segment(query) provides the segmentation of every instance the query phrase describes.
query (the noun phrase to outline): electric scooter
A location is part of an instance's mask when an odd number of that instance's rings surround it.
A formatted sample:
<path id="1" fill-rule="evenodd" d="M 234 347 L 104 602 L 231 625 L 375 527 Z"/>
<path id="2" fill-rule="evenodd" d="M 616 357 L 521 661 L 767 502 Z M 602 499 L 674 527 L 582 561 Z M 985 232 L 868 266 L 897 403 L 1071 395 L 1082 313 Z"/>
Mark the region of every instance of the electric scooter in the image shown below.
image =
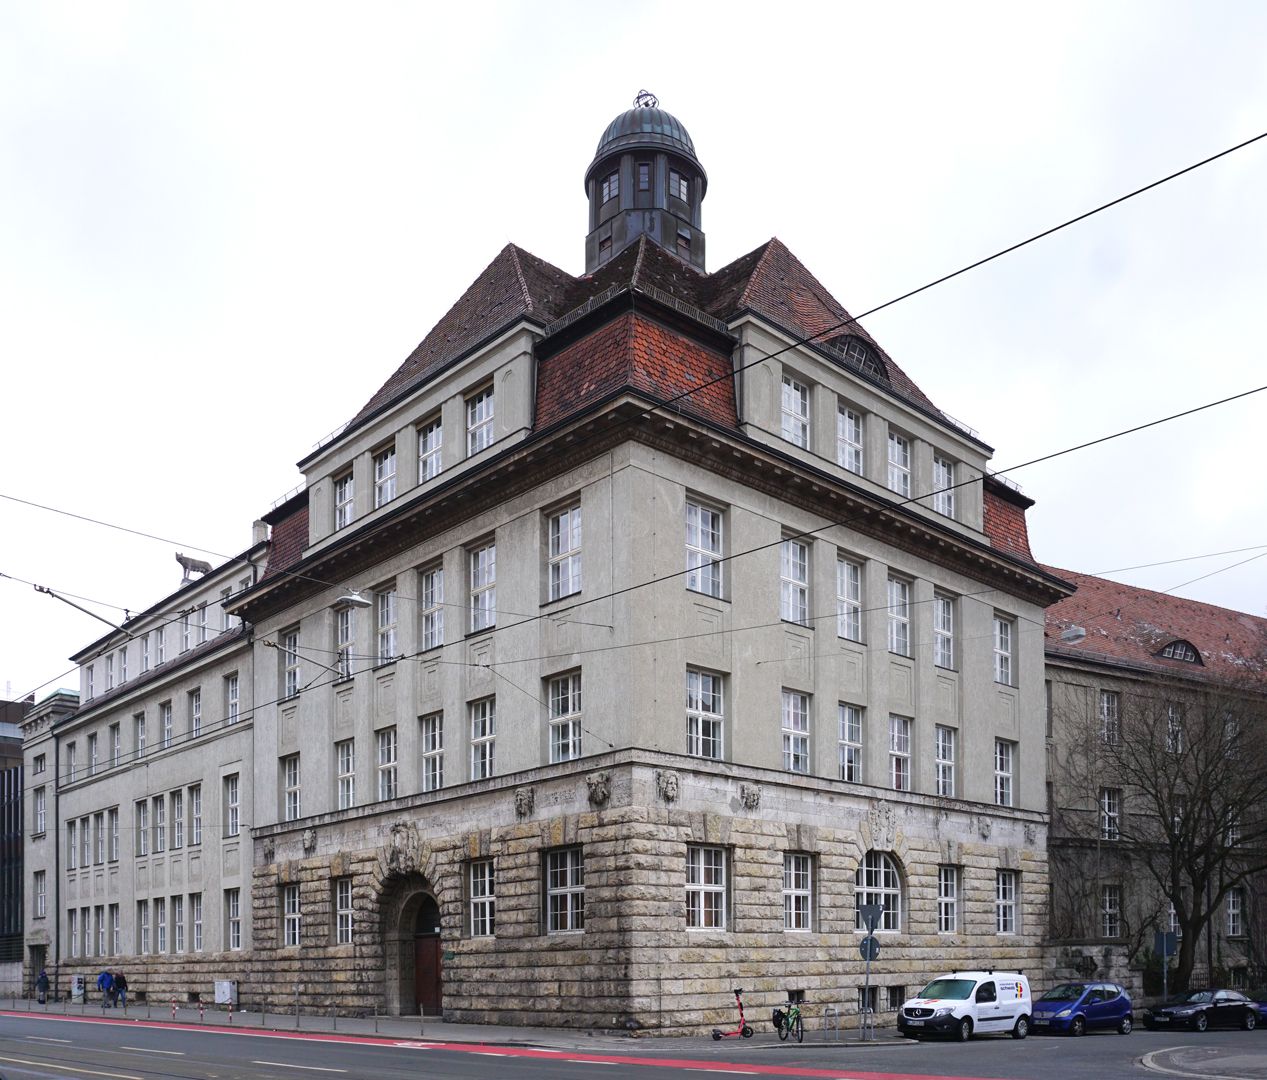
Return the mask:
<path id="1" fill-rule="evenodd" d="M 731 1031 L 723 1031 L 714 1027 L 712 1031 L 712 1037 L 716 1042 L 725 1037 L 735 1037 L 752 1038 L 755 1029 L 745 1023 L 742 997 L 743 989 L 733 989 L 739 1013 L 738 1027 Z"/>

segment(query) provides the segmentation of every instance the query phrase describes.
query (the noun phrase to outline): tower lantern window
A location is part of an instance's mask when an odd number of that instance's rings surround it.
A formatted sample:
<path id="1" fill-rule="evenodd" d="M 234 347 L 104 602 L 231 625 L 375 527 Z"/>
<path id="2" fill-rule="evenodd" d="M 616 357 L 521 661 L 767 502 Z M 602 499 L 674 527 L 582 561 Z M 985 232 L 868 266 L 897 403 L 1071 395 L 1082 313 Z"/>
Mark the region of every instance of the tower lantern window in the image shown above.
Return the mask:
<path id="1" fill-rule="evenodd" d="M 638 164 L 638 191 L 646 191 L 650 190 L 650 163 L 644 162 Z"/>
<path id="2" fill-rule="evenodd" d="M 602 200 L 604 203 L 619 195 L 619 172 L 611 174 L 602 181 Z"/>
<path id="3" fill-rule="evenodd" d="M 687 177 L 677 170 L 670 170 L 669 177 L 669 195 L 684 201 L 689 201 L 689 181 Z"/>

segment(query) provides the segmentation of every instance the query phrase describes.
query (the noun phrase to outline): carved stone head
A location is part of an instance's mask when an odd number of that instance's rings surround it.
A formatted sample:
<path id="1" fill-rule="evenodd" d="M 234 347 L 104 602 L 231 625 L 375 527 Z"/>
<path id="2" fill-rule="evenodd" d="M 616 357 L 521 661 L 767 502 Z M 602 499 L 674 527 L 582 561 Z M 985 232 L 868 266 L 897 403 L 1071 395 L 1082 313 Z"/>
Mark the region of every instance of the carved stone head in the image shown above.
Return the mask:
<path id="1" fill-rule="evenodd" d="M 517 788 L 514 793 L 514 801 L 516 816 L 521 819 L 528 817 L 532 813 L 535 803 L 535 791 L 532 787 Z"/>
<path id="2" fill-rule="evenodd" d="M 604 770 L 587 776 L 588 794 L 589 802 L 596 806 L 603 806 L 609 801 L 611 793 L 611 785 L 610 774 Z"/>
<path id="3" fill-rule="evenodd" d="M 657 791 L 660 797 L 667 803 L 671 803 L 677 800 L 679 792 L 679 778 L 676 772 L 669 770 L 657 770 L 655 774 Z"/>

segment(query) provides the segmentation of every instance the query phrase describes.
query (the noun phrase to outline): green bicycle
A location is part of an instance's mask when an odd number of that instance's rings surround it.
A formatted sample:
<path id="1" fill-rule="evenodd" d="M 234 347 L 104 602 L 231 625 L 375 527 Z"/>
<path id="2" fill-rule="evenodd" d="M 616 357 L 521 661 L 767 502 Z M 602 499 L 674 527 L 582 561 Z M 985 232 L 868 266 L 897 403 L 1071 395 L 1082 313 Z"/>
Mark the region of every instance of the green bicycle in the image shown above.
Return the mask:
<path id="1" fill-rule="evenodd" d="M 799 1002 L 789 1001 L 787 1011 L 775 1008 L 772 1019 L 781 1040 L 786 1041 L 790 1034 L 799 1042 L 803 1042 L 804 1032 L 803 1021 Z"/>

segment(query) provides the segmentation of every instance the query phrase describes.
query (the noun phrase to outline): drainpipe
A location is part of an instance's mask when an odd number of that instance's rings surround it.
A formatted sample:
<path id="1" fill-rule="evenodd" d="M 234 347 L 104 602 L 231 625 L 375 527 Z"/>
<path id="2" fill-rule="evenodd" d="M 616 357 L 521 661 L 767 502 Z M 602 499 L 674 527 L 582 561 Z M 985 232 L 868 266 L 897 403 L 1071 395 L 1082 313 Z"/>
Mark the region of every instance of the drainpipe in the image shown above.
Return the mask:
<path id="1" fill-rule="evenodd" d="M 60 991 L 60 935 L 61 917 L 60 894 L 60 850 L 61 826 L 59 813 L 61 780 L 61 761 L 56 720 L 52 731 L 54 758 L 54 775 L 55 779 L 53 804 L 54 872 L 54 885 L 53 908 L 54 914 L 52 939 L 54 972 L 53 988 L 55 997 Z"/>

